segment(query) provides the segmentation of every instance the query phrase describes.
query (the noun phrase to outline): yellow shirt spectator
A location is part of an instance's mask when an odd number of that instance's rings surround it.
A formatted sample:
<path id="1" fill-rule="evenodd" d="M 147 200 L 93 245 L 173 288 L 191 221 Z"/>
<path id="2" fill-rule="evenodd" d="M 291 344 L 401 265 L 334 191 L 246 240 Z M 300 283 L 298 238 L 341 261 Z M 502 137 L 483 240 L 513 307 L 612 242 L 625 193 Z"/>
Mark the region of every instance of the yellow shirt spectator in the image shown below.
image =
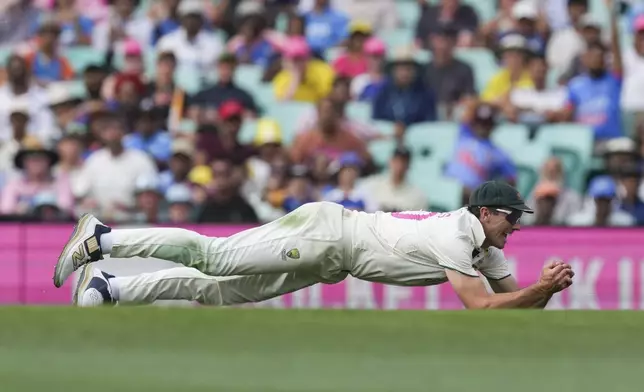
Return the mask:
<path id="1" fill-rule="evenodd" d="M 333 69 L 326 63 L 320 60 L 312 59 L 307 62 L 303 77 L 299 85 L 293 94 L 290 100 L 316 103 L 320 99 L 326 97 L 331 91 L 333 82 L 335 75 Z M 273 88 L 275 97 L 281 100 L 286 100 L 289 93 L 294 75 L 292 70 L 281 70 L 275 77 L 273 81 Z"/>
<path id="2" fill-rule="evenodd" d="M 529 72 L 527 70 L 523 72 L 518 80 L 514 82 L 511 81 L 510 71 L 504 69 L 499 72 L 490 79 L 481 95 L 481 99 L 486 102 L 494 102 L 504 97 L 514 88 L 533 88 L 534 85 Z"/>

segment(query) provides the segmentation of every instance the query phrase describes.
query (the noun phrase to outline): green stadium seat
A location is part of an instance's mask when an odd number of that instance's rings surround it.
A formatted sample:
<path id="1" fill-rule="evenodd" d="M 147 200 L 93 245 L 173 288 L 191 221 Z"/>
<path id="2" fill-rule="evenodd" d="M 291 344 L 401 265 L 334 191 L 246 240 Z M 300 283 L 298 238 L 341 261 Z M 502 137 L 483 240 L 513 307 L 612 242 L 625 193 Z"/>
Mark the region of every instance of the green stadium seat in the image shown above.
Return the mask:
<path id="1" fill-rule="evenodd" d="M 368 144 L 368 150 L 372 157 L 375 164 L 381 168 L 386 169 L 389 161 L 396 146 L 396 143 L 394 139 L 384 139 L 380 140 L 374 140 Z"/>
<path id="2" fill-rule="evenodd" d="M 405 143 L 411 150 L 414 158 L 430 156 L 439 161 L 444 162 L 452 156 L 459 133 L 459 124 L 452 122 L 428 122 L 411 125 L 407 130 L 405 134 Z"/>
<path id="3" fill-rule="evenodd" d="M 412 158 L 412 164 L 408 176 L 410 182 L 421 189 L 427 197 L 429 201 L 431 211 L 440 212 L 454 210 L 461 207 L 462 195 L 462 186 L 457 180 L 441 175 L 442 163 L 434 159 L 422 159 L 420 160 Z"/>
<path id="4" fill-rule="evenodd" d="M 238 138 L 241 143 L 245 143 L 252 144 L 254 140 L 256 131 L 257 121 L 253 120 L 245 120 L 242 125 L 242 127 L 239 133 Z"/>
<path id="5" fill-rule="evenodd" d="M 514 124 L 506 123 L 500 125 L 495 128 L 491 136 L 491 139 L 494 144 L 505 151 L 510 152 L 522 148 L 525 144 L 529 143 L 529 130 L 527 126 L 519 124 Z"/>
<path id="6" fill-rule="evenodd" d="M 282 131 L 285 145 L 291 145 L 296 135 L 297 127 L 303 115 L 308 112 L 314 107 L 311 103 L 299 102 L 277 102 L 266 111 L 266 116 L 275 119 L 280 124 Z"/>
<path id="7" fill-rule="evenodd" d="M 541 168 L 545 162 L 551 155 L 549 147 L 536 143 L 526 144 L 526 145 L 511 152 L 511 157 L 517 168 L 517 188 L 524 197 L 528 197 L 531 193 L 534 187 L 538 181 Z"/>
<path id="8" fill-rule="evenodd" d="M 414 30 L 420 16 L 420 8 L 417 2 L 412 0 L 400 0 L 396 2 L 396 6 L 399 20 L 401 21 L 404 27 Z"/>
<path id="9" fill-rule="evenodd" d="M 581 192 L 584 187 L 584 177 L 590 166 L 594 147 L 594 135 L 592 129 L 586 126 L 578 124 L 553 124 L 541 126 L 538 131 L 535 142 L 550 149 L 551 153 L 561 159 L 565 170 L 569 186 Z"/>
<path id="10" fill-rule="evenodd" d="M 6 64 L 5 64 L 7 60 L 11 54 L 11 51 L 12 50 L 4 48 L 6 49 L 0 49 L 0 68 L 4 68 Z"/>
<path id="11" fill-rule="evenodd" d="M 396 30 L 387 31 L 387 33 L 383 35 L 382 39 L 386 44 L 390 53 L 395 53 L 396 48 L 403 47 L 408 47 L 413 44 L 414 37 L 413 36 L 413 31 L 410 29 L 394 29 Z"/>
<path id="12" fill-rule="evenodd" d="M 87 66 L 92 65 L 102 65 L 104 62 L 104 53 L 87 47 L 71 47 L 64 50 L 64 55 L 69 61 L 72 67 L 77 74 L 82 73 Z"/>
<path id="13" fill-rule="evenodd" d="M 394 135 L 394 123 L 389 121 L 379 120 L 372 120 L 371 123 L 373 125 L 383 134 L 388 135 Z"/>
<path id="14" fill-rule="evenodd" d="M 498 64 L 494 55 L 489 49 L 483 48 L 461 48 L 456 51 L 455 56 L 462 61 L 467 63 L 473 68 L 475 79 L 475 84 L 478 92 L 482 91 L 489 80 L 498 72 L 499 68 Z"/>
<path id="15" fill-rule="evenodd" d="M 197 73 L 187 69 L 182 70 L 178 69 L 175 74 L 175 81 L 179 87 L 180 87 L 189 94 L 194 94 L 198 92 L 203 86 L 205 84 L 205 80 Z"/>
<path id="16" fill-rule="evenodd" d="M 350 118 L 358 121 L 365 122 L 371 122 L 372 107 L 371 103 L 365 102 L 350 102 L 346 109 L 346 115 Z"/>
<path id="17" fill-rule="evenodd" d="M 263 71 L 261 67 L 254 65 L 240 65 L 235 72 L 235 81 L 240 87 L 251 90 L 254 90 L 261 82 Z"/>

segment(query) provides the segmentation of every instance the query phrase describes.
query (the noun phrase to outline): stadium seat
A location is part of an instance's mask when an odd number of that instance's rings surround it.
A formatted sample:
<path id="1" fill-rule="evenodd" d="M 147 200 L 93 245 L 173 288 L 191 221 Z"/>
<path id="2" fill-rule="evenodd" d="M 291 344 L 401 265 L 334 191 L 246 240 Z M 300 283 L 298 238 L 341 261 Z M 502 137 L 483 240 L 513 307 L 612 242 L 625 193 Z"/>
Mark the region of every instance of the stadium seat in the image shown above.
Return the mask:
<path id="1" fill-rule="evenodd" d="M 369 152 L 371 155 L 375 164 L 381 168 L 386 169 L 389 161 L 396 146 L 396 143 L 394 139 L 383 139 L 381 140 L 376 140 L 369 143 L 368 148 Z"/>
<path id="2" fill-rule="evenodd" d="M 462 186 L 457 180 L 446 177 L 441 174 L 442 164 L 434 159 L 424 159 L 420 160 L 412 160 L 412 164 L 408 176 L 410 182 L 421 189 L 428 198 L 431 211 L 440 212 L 454 210 L 461 207 L 462 195 Z"/>
<path id="3" fill-rule="evenodd" d="M 479 17 L 482 22 L 486 22 L 492 20 L 496 16 L 496 12 L 495 5 L 496 2 L 488 0 L 484 1 L 478 0 L 464 0 L 464 3 L 469 5 L 475 9 Z"/>
<path id="4" fill-rule="evenodd" d="M 350 102 L 346 109 L 346 115 L 350 118 L 357 121 L 366 122 L 371 122 L 372 106 L 369 102 Z"/>
<path id="5" fill-rule="evenodd" d="M 263 73 L 263 69 L 259 66 L 251 65 L 241 65 L 236 69 L 234 78 L 236 83 L 239 87 L 253 91 L 257 86 L 261 84 L 261 78 Z"/>
<path id="6" fill-rule="evenodd" d="M 177 69 L 175 76 L 175 82 L 185 91 L 189 94 L 194 94 L 199 91 L 201 87 L 205 84 L 205 80 L 198 73 L 188 69 Z"/>
<path id="7" fill-rule="evenodd" d="M 304 114 L 310 111 L 315 107 L 312 104 L 303 102 L 277 102 L 267 109 L 266 115 L 275 119 L 281 125 L 285 145 L 290 145 L 294 140 L 298 124 L 299 124 Z"/>
<path id="8" fill-rule="evenodd" d="M 82 73 L 87 66 L 92 65 L 102 65 L 104 62 L 104 53 L 93 49 L 94 48 L 80 47 L 71 47 L 64 50 L 64 55 L 69 61 L 72 67 L 77 74 Z"/>
<path id="9" fill-rule="evenodd" d="M 395 53 L 396 48 L 405 47 L 410 47 L 413 43 L 413 31 L 410 29 L 395 29 L 387 32 L 382 38 L 385 43 L 389 49 L 389 53 Z"/>
<path id="10" fill-rule="evenodd" d="M 0 67 L 4 67 L 7 60 L 11 53 L 11 50 L 6 48 L 2 49 L 0 49 Z"/>
<path id="11" fill-rule="evenodd" d="M 530 195 L 539 178 L 540 169 L 550 156 L 550 149 L 543 145 L 536 143 L 530 143 L 511 152 L 511 157 L 517 168 L 517 182 L 516 187 L 526 199 Z"/>
<path id="12" fill-rule="evenodd" d="M 459 133 L 459 124 L 451 122 L 429 122 L 425 123 L 421 123 L 410 126 L 405 134 L 405 143 L 411 150 L 414 158 L 431 156 L 434 159 L 443 162 L 452 156 Z"/>
<path id="13" fill-rule="evenodd" d="M 396 2 L 396 6 L 399 20 L 402 22 L 403 26 L 409 29 L 414 29 L 417 23 L 420 16 L 420 8 L 417 1 L 411 0 L 400 0 Z"/>
<path id="14" fill-rule="evenodd" d="M 241 143 L 245 143 L 252 144 L 254 141 L 256 131 L 257 121 L 253 120 L 245 120 L 242 125 L 242 127 L 239 133 L 238 138 Z"/>
<path id="15" fill-rule="evenodd" d="M 545 147 L 550 149 L 551 153 L 561 159 L 567 177 L 568 185 L 579 191 L 583 191 L 584 185 L 584 177 L 591 163 L 594 141 L 593 131 L 589 127 L 578 124 L 554 124 L 541 126 L 536 137 L 535 142 Z"/>
<path id="16" fill-rule="evenodd" d="M 372 120 L 371 123 L 382 133 L 386 135 L 394 135 L 394 123 L 389 121 L 379 120 Z"/>
<path id="17" fill-rule="evenodd" d="M 498 64 L 494 55 L 489 49 L 483 48 L 461 48 L 456 51 L 456 57 L 470 65 L 474 71 L 475 81 L 475 85 L 478 92 L 482 91 L 487 83 L 497 72 L 499 68 Z"/>
<path id="18" fill-rule="evenodd" d="M 522 148 L 525 144 L 529 143 L 529 131 L 527 126 L 519 124 L 514 124 L 506 123 L 500 125 L 495 128 L 491 136 L 492 142 L 497 146 L 510 154 L 514 150 Z"/>

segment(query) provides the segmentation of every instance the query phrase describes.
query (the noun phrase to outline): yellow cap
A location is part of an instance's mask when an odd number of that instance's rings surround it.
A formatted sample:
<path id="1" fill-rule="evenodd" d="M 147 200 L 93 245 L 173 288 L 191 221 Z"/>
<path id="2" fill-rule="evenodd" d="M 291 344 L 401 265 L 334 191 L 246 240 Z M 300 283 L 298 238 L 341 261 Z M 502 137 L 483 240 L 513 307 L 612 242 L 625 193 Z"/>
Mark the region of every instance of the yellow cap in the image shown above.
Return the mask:
<path id="1" fill-rule="evenodd" d="M 193 168 L 190 172 L 188 177 L 190 181 L 196 184 L 201 185 L 206 185 L 210 183 L 212 179 L 212 169 L 208 166 L 203 165 L 201 166 L 197 166 Z"/>
<path id="2" fill-rule="evenodd" d="M 349 28 L 349 33 L 352 34 L 359 33 L 367 35 L 371 35 L 373 31 L 371 26 L 370 23 L 364 21 L 356 20 L 357 21 L 352 21 Z"/>
<path id="3" fill-rule="evenodd" d="M 265 144 L 273 143 L 277 144 L 281 144 L 283 139 L 282 134 L 281 128 L 278 122 L 271 118 L 263 118 L 257 121 L 257 126 L 254 141 L 255 146 L 261 146 Z"/>

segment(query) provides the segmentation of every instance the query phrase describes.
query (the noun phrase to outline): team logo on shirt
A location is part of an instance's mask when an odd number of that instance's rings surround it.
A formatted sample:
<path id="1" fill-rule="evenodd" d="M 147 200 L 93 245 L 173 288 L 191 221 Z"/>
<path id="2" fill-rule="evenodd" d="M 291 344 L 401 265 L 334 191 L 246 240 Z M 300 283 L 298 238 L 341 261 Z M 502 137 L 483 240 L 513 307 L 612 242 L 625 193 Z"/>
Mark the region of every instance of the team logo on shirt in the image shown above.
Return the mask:
<path id="1" fill-rule="evenodd" d="M 287 258 L 294 259 L 300 259 L 300 253 L 298 249 L 296 248 L 294 248 L 288 251 L 284 250 L 282 252 L 282 257 L 285 261 Z"/>

